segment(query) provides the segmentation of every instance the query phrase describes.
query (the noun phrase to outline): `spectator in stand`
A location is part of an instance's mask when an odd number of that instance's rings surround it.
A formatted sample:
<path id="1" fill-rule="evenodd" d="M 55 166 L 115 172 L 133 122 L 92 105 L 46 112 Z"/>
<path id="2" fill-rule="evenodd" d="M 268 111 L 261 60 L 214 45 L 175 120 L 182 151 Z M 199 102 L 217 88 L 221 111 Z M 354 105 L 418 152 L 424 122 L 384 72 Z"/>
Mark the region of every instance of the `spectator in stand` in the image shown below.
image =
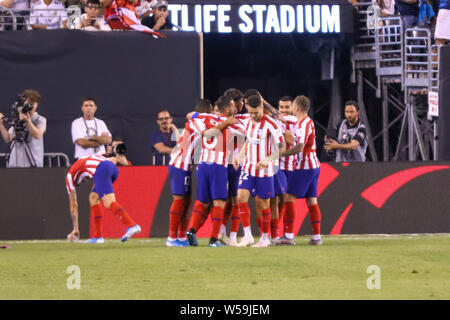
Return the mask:
<path id="1" fill-rule="evenodd" d="M 56 0 L 40 0 L 32 5 L 30 16 L 30 23 L 33 29 L 52 29 L 67 28 L 67 22 L 68 18 L 66 10 L 64 6 L 60 1 Z"/>
<path id="2" fill-rule="evenodd" d="M 157 0 L 141 0 L 139 5 L 137 7 L 136 5 L 136 10 L 141 20 L 147 17 L 151 14 L 152 14 L 152 9 L 157 2 Z"/>
<path id="3" fill-rule="evenodd" d="M 26 29 L 26 24 L 25 17 L 29 15 L 29 11 L 30 7 L 28 0 L 0 0 L 0 5 L 9 9 L 14 12 L 17 18 L 17 30 Z M 12 18 L 6 17 L 5 23 L 6 27 L 5 30 L 12 30 L 13 27 L 12 24 L 13 23 Z"/>
<path id="4" fill-rule="evenodd" d="M 159 128 L 153 131 L 151 137 L 151 141 L 153 156 L 153 165 L 168 165 L 173 148 L 176 144 L 176 140 L 172 138 L 172 133 L 177 130 L 176 126 L 172 123 L 173 119 L 170 114 L 167 110 L 161 110 L 157 115 L 157 121 Z"/>
<path id="5" fill-rule="evenodd" d="M 397 9 L 397 13 L 400 14 L 403 22 L 403 26 L 404 30 L 408 29 L 417 24 L 419 12 L 419 4 L 420 0 L 395 0 L 396 7 Z"/>
<path id="6" fill-rule="evenodd" d="M 437 18 L 435 34 L 436 44 L 443 45 L 450 40 L 450 0 L 440 0 L 439 12 Z"/>
<path id="7" fill-rule="evenodd" d="M 101 7 L 99 0 L 89 0 L 84 8 L 86 13 L 81 16 L 80 24 L 76 27 L 79 29 L 89 31 L 111 31 L 111 27 L 108 25 L 103 16 L 99 15 Z"/>
<path id="8" fill-rule="evenodd" d="M 169 12 L 167 8 L 168 6 L 168 2 L 164 0 L 158 0 L 153 9 L 153 16 L 148 16 L 141 21 L 142 25 L 144 25 L 156 31 L 163 30 L 171 30 L 175 26 L 171 22 L 169 16 Z"/>
<path id="9" fill-rule="evenodd" d="M 385 17 L 392 16 L 395 14 L 395 0 L 373 0 L 373 3 L 377 5 L 380 9 L 380 11 L 381 17 Z"/>

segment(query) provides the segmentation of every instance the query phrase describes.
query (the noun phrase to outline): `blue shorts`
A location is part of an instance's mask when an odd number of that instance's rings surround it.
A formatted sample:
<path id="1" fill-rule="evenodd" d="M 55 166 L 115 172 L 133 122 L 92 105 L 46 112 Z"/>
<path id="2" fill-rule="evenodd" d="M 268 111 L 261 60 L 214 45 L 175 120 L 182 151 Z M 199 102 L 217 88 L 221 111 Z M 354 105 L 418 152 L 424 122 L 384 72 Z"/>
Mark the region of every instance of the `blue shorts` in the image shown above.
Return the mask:
<path id="1" fill-rule="evenodd" d="M 295 195 L 300 199 L 307 198 L 317 198 L 317 191 L 318 183 L 320 172 L 320 167 L 315 169 L 289 171 L 287 179 L 288 181 L 287 193 Z"/>
<path id="2" fill-rule="evenodd" d="M 229 164 L 228 167 L 228 196 L 231 197 L 236 197 L 239 183 L 239 179 L 241 172 L 241 167 L 240 167 L 236 170 L 233 165 Z"/>
<path id="3" fill-rule="evenodd" d="M 192 190 L 191 171 L 187 171 L 177 168 L 173 166 L 169 165 L 169 177 L 171 185 L 172 194 L 174 195 L 187 196 L 191 196 Z"/>
<path id="4" fill-rule="evenodd" d="M 197 176 L 197 198 L 200 202 L 204 203 L 208 203 L 214 200 L 226 200 L 228 197 L 228 169 L 224 166 L 213 163 L 213 164 L 200 163 L 197 168 L 196 174 Z"/>
<path id="5" fill-rule="evenodd" d="M 274 181 L 273 177 L 255 177 L 243 171 L 242 170 L 239 182 L 239 189 L 245 189 L 249 191 L 253 196 L 257 196 L 262 199 L 273 198 L 275 194 L 274 191 Z"/>
<path id="6" fill-rule="evenodd" d="M 287 178 L 285 172 L 282 170 L 278 170 L 276 174 L 274 176 L 274 191 L 276 196 L 285 194 L 287 189 Z"/>
<path id="7" fill-rule="evenodd" d="M 92 191 L 97 193 L 101 199 L 106 194 L 114 193 L 113 184 L 117 178 L 119 174 L 118 168 L 113 162 L 109 161 L 102 161 L 97 167 L 93 179 L 94 186 Z"/>

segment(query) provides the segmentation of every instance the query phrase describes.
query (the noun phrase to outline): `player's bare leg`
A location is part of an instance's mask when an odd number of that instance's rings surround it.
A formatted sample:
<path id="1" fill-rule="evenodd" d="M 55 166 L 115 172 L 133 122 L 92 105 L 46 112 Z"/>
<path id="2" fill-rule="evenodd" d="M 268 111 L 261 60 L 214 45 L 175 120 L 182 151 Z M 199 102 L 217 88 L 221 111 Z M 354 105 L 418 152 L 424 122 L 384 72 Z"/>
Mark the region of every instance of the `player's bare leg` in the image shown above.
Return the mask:
<path id="1" fill-rule="evenodd" d="M 310 216 L 310 222 L 313 230 L 313 234 L 311 239 L 308 244 L 311 245 L 322 245 L 322 241 L 320 232 L 321 220 L 321 212 L 318 205 L 317 198 L 313 197 L 311 198 L 307 198 L 306 201 L 309 210 Z"/>
<path id="2" fill-rule="evenodd" d="M 239 247 L 243 247 L 254 244 L 254 239 L 251 231 L 250 218 L 250 209 L 248 205 L 248 201 L 250 196 L 250 191 L 245 189 L 238 189 L 238 193 L 237 198 L 238 208 L 241 221 L 244 231 L 244 236 L 238 244 Z"/>

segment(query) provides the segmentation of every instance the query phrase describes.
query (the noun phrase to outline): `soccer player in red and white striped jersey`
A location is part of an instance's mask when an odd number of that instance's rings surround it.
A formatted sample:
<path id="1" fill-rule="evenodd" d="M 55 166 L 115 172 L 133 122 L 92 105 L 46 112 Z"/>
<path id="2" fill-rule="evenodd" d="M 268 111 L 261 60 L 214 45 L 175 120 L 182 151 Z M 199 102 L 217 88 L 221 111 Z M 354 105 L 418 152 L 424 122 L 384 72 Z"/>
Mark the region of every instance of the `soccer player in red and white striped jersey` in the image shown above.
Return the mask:
<path id="1" fill-rule="evenodd" d="M 247 139 L 246 144 L 235 161 L 235 166 L 237 166 L 242 162 L 242 158 L 245 153 L 245 159 L 243 163 L 241 176 L 239 181 L 238 200 L 239 211 L 245 234 L 237 246 L 246 246 L 255 243 L 250 228 L 250 210 L 248 204 L 248 200 L 254 189 L 255 192 L 255 204 L 261 208 L 262 222 L 262 233 L 260 241 L 253 246 L 260 247 L 267 247 L 270 243 L 269 236 L 271 215 L 270 204 L 270 200 L 274 195 L 274 190 L 273 177 L 277 169 L 271 160 L 265 168 L 257 168 L 257 164 L 264 159 L 276 151 L 284 141 L 280 127 L 274 119 L 264 113 L 263 101 L 260 95 L 253 95 L 248 97 L 247 104 L 248 111 L 251 117 L 244 122 L 246 129 L 246 135 Z"/>
<path id="2" fill-rule="evenodd" d="M 121 239 L 122 243 L 126 241 L 133 235 L 140 232 L 141 228 L 129 216 L 123 207 L 117 202 L 112 185 L 119 175 L 117 164 L 128 165 L 128 161 L 124 155 L 126 148 L 122 143 L 115 147 L 115 156 L 107 158 L 99 155 L 95 155 L 79 159 L 71 166 L 66 176 L 66 187 L 69 195 L 70 209 L 73 225 L 73 231 L 67 236 L 71 242 L 75 237 L 80 239 L 80 233 L 78 225 L 78 205 L 76 193 L 76 187 L 86 180 L 93 179 L 94 186 L 89 196 L 90 208 L 92 221 L 94 225 L 94 237 L 85 242 L 87 243 L 104 243 L 102 232 L 103 220 L 103 209 L 101 205 L 100 200 L 102 201 L 105 207 L 118 216 L 121 222 L 128 226 L 127 232 Z"/>
<path id="3" fill-rule="evenodd" d="M 220 117 L 210 116 L 203 120 L 198 119 L 194 119 L 199 133 L 202 134 L 202 150 L 200 162 L 197 168 L 197 178 L 198 182 L 197 197 L 198 201 L 205 205 L 212 202 L 213 206 L 211 214 L 213 225 L 209 246 L 213 247 L 224 246 L 218 239 L 223 219 L 224 209 L 226 200 L 228 197 L 228 163 L 227 161 L 228 149 L 233 148 L 234 136 L 244 136 L 244 127 L 237 120 L 232 117 L 234 105 L 234 101 L 230 97 L 222 96 L 217 100 L 217 105 L 221 113 Z M 218 131 L 219 123 L 224 126 Z"/>
<path id="4" fill-rule="evenodd" d="M 296 198 L 306 198 L 306 202 L 309 209 L 310 216 L 310 220 L 313 230 L 313 235 L 309 245 L 321 245 L 322 243 L 320 232 L 321 214 L 317 200 L 317 192 L 318 180 L 320 173 L 320 163 L 316 154 L 315 129 L 313 120 L 309 118 L 308 113 L 310 106 L 310 100 L 304 96 L 297 96 L 293 104 L 295 114 L 298 119 L 296 130 L 297 141 L 296 145 L 288 150 L 281 150 L 279 156 L 282 157 L 296 154 L 295 170 L 288 173 L 288 184 L 287 193 L 285 198 L 286 204 L 286 210 L 285 214 L 288 221 L 292 221 L 285 227 L 285 237 L 289 240 L 293 240 L 295 236 L 293 232 L 296 209 L 295 202 Z M 257 166 L 264 168 L 273 158 L 268 157 Z"/>

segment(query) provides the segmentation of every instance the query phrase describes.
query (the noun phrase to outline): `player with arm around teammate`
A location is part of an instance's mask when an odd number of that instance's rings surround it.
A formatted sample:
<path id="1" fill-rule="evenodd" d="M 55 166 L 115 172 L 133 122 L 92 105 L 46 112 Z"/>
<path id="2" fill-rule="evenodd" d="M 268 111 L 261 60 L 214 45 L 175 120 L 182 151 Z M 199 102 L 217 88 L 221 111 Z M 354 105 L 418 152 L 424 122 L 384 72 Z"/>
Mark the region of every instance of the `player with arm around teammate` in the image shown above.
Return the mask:
<path id="1" fill-rule="evenodd" d="M 70 208 L 70 212 L 73 224 L 73 230 L 68 236 L 68 241 L 73 241 L 80 238 L 80 234 L 78 222 L 78 204 L 76 191 L 76 187 L 85 180 L 92 179 L 94 185 L 89 197 L 91 215 L 95 228 L 94 237 L 84 243 L 104 243 L 102 231 L 103 221 L 103 209 L 101 203 L 112 212 L 119 217 L 120 221 L 128 227 L 125 234 L 121 239 L 122 242 L 129 240 L 132 236 L 140 232 L 141 228 L 128 214 L 122 206 L 117 202 L 113 187 L 113 184 L 117 178 L 119 173 L 117 165 L 128 165 L 128 161 L 125 156 L 126 148 L 124 144 L 119 144 L 114 149 L 114 154 L 110 157 L 106 157 L 98 155 L 94 155 L 77 160 L 71 167 L 66 177 L 66 186 L 69 196 Z"/>

